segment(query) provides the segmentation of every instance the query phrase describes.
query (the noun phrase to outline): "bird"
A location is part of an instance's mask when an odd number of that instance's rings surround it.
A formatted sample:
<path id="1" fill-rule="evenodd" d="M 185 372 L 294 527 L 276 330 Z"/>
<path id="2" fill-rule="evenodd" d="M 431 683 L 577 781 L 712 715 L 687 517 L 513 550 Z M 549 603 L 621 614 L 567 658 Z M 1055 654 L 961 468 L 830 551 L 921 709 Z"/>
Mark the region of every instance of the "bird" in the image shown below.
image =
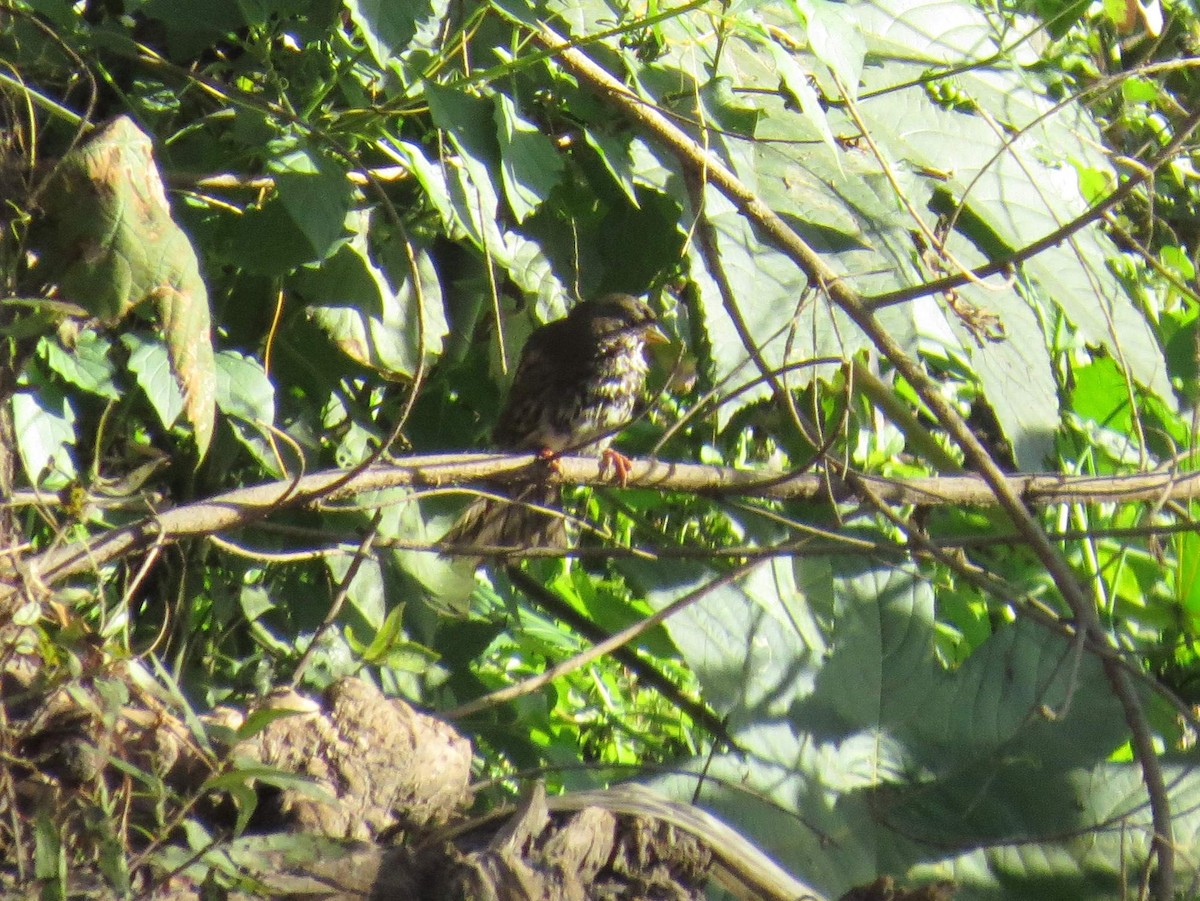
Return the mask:
<path id="1" fill-rule="evenodd" d="M 525 343 L 512 383 L 492 433 L 492 445 L 499 450 L 534 452 L 552 468 L 556 459 L 566 453 L 603 457 L 623 485 L 629 473 L 629 460 L 610 448 L 613 438 L 631 418 L 643 390 L 649 367 L 644 353 L 648 344 L 668 342 L 648 304 L 628 294 L 616 293 L 576 304 L 566 316 L 536 328 Z M 566 547 L 565 519 L 558 511 L 562 488 L 544 475 L 508 485 L 503 496 L 483 496 L 472 502 L 438 544 L 444 552 L 456 547 L 486 547 L 495 558 L 529 547 Z M 471 557 L 476 566 L 483 559 Z"/>

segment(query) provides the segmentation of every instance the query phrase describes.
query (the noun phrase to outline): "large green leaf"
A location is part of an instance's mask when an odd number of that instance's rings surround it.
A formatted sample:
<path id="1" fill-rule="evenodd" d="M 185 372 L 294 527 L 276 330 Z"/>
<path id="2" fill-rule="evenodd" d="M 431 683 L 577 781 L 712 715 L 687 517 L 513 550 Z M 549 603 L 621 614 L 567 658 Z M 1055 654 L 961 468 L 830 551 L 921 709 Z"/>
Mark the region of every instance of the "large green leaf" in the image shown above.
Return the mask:
<path id="1" fill-rule="evenodd" d="M 869 58 L 914 61 L 924 64 L 956 66 L 974 62 L 987 62 L 995 54 L 997 46 L 995 30 L 983 10 L 958 0 L 871 0 L 852 4 L 851 8 L 867 46 Z"/>
<path id="2" fill-rule="evenodd" d="M 438 355 L 448 330 L 440 283 L 426 248 L 414 247 L 410 263 L 401 236 L 388 240 L 376 255 L 371 254 L 368 221 L 365 217 L 359 224 L 360 230 L 322 266 L 301 271 L 294 280 L 317 322 L 352 359 L 377 370 L 413 377 L 420 365 Z"/>
<path id="3" fill-rule="evenodd" d="M 1054 437 L 1061 421 L 1058 391 L 1046 335 L 1036 309 L 1001 277 L 994 277 L 982 284 L 972 282 L 955 290 L 959 301 L 975 310 L 966 316 L 996 316 L 995 325 L 971 324 L 956 314 L 937 311 L 936 320 L 946 322 L 958 341 L 957 351 L 967 359 L 982 385 L 984 395 L 1011 447 L 1019 469 L 1036 472 L 1044 469 L 1054 449 Z M 955 232 L 946 243 L 957 260 L 968 266 L 980 265 L 986 260 L 974 245 Z"/>
<path id="4" fill-rule="evenodd" d="M 910 211 L 896 205 L 899 190 L 930 232 L 939 225 L 929 208 L 947 197 L 966 205 L 950 243 L 966 266 L 1019 249 L 1049 233 L 1087 208 L 1077 186 L 1074 165 L 1107 166 L 1089 147 L 1099 143 L 1095 128 L 1075 107 L 1059 112 L 1014 62 L 1033 61 L 1028 49 L 1000 57 L 1000 39 L 988 17 L 965 3 L 884 0 L 854 5 L 843 25 L 863 34 L 872 60 L 859 110 L 890 169 L 885 169 L 860 148 L 831 159 L 812 112 L 789 109 L 773 92 L 791 68 L 781 69 L 781 50 L 750 17 L 740 20 L 749 43 L 729 41 L 709 63 L 716 76 L 708 83 L 697 80 L 695 32 L 684 16 L 662 26 L 678 42 L 668 43 L 651 67 L 629 62 L 640 90 L 666 106 L 684 96 L 697 101 L 679 121 L 721 125 L 698 136 L 861 292 L 870 295 L 939 276 L 918 266 Z M 971 304 L 999 315 L 1010 339 L 977 347 L 975 335 L 949 319 L 1022 466 L 1040 468 L 1058 425 L 1057 389 L 1041 324 L 1060 308 L 1088 341 L 1110 348 L 1136 380 L 1173 404 L 1163 356 L 1150 329 L 1105 262 L 1117 251 L 1094 226 L 1024 263 L 1031 289 L 1019 296 L 995 278 L 989 290 L 967 285 L 959 294 Z M 697 240 L 687 245 L 715 382 L 744 381 L 757 369 L 745 344 L 752 341 L 772 369 L 821 357 L 846 358 L 868 342 L 847 318 L 814 296 L 801 303 L 807 282 L 787 258 L 758 239 L 715 189 L 706 190 L 704 213 L 715 229 L 715 261 Z M 675 172 L 676 162 L 653 149 L 643 155 L 634 144 L 632 177 L 675 196 L 684 212 L 678 227 L 688 233 L 698 212 Z M 958 65 L 977 64 L 959 77 L 963 89 L 993 117 L 938 107 L 916 82 L 934 65 Z M 939 315 L 907 306 L 880 311 L 885 325 L 909 352 L 916 350 L 917 316 Z M 720 426 L 740 408 L 770 395 L 765 382 L 721 407 Z M 838 90 L 813 58 L 794 51 L 795 65 L 808 65 L 831 97 Z M 857 126 L 832 109 L 827 121 L 835 134 L 857 134 Z M 740 139 L 748 103 L 765 114 L 753 121 L 754 143 Z M 809 367 L 790 377 L 801 386 L 823 370 Z M 756 9 L 766 23 L 783 21 L 770 6 Z M 848 91 L 852 67 L 848 58 L 837 66 Z M 996 121 L 1028 133 L 1014 141 Z M 1010 388 L 1018 378 L 1035 392 L 1015 394 Z M 800 3 L 795 12 L 813 18 L 818 8 Z M 722 296 L 717 275 L 728 281 L 732 298 Z M 714 85 L 732 84 L 740 100 Z M 738 313 L 745 322 L 745 334 L 734 325 Z"/>
<path id="5" fill-rule="evenodd" d="M 673 641 L 702 681 L 705 701 L 738 728 L 784 715 L 797 699 L 809 693 L 827 647 L 807 605 L 795 603 L 795 580 L 789 560 L 777 560 L 754 571 L 745 581 L 721 587 L 669 619 L 667 627 Z M 648 592 L 647 599 L 658 609 L 712 579 L 712 571 L 666 560 L 649 563 L 628 562 L 622 568 Z"/>
<path id="6" fill-rule="evenodd" d="M 272 156 L 266 168 L 273 174 L 279 201 L 306 241 L 305 256 L 306 260 L 321 260 L 328 256 L 344 232 L 344 223 L 352 202 L 352 190 L 344 163 L 332 158 L 312 142 L 288 135 L 271 143 Z"/>
<path id="7" fill-rule="evenodd" d="M 419 25 L 431 12 L 430 3 L 425 0 L 346 0 L 345 4 L 352 20 L 360 31 L 374 59 L 381 68 L 387 69 L 392 57 L 398 54 L 416 34 Z"/>
<path id="8" fill-rule="evenodd" d="M 128 117 L 122 115 L 97 131 L 63 160 L 60 172 L 61 182 L 49 193 L 45 220 L 40 228 L 46 249 L 44 277 L 57 281 L 64 295 L 107 323 L 115 323 L 137 306 L 151 301 L 159 310 L 172 372 L 183 394 L 183 409 L 192 425 L 196 444 L 202 457 L 211 441 L 215 411 L 213 392 L 214 367 L 208 295 L 191 242 L 173 219 L 153 154 L 151 139 Z"/>
<path id="9" fill-rule="evenodd" d="M 1048 898 L 1072 884 L 1091 897 L 1116 897 L 1123 859 L 1133 873 L 1148 854 L 1149 819 L 1136 765 L 1107 761 L 1128 734 L 1120 706 L 1112 696 L 1098 662 L 1070 642 L 1025 620 L 1000 629 L 956 671 L 947 671 L 936 661 L 933 591 L 911 568 L 886 568 L 853 561 L 834 567 L 833 599 L 823 631 L 805 599 L 824 594 L 817 582 L 801 597 L 785 562 L 766 563 L 743 586 L 720 588 L 666 622 L 668 633 L 702 683 L 706 700 L 728 718 L 740 750 L 695 762 L 707 804 L 748 831 L 780 860 L 833 897 L 883 871 L 913 879 L 956 878 L 969 898 Z M 689 579 L 660 564 L 631 566 L 657 608 L 712 577 L 693 573 Z M 1180 768 L 1171 789 L 1182 835 L 1195 835 L 1200 819 L 1187 800 L 1200 789 L 1200 779 Z M 663 783 L 682 796 L 694 793 L 696 780 L 676 776 Z M 1116 784 L 1099 792 L 1105 778 Z"/>
<path id="10" fill-rule="evenodd" d="M 944 183 L 1002 245 L 993 249 L 1000 253 L 1018 249 L 1052 232 L 1086 210 L 1087 205 L 1079 191 L 1075 170 L 1058 159 L 1048 158 L 1038 145 L 1025 142 L 1010 143 L 981 117 L 938 109 L 918 89 L 909 89 L 863 105 L 870 111 L 872 128 L 887 138 L 893 153 L 926 170 L 947 173 Z M 1023 264 L 1045 298 L 1057 304 L 1088 340 L 1122 353 L 1136 379 L 1165 397 L 1172 397 L 1162 355 L 1148 326 L 1104 261 L 1116 251 L 1093 225 L 1060 245 L 1047 249 Z M 957 138 L 951 147 L 944 137 L 952 132 Z M 976 240 L 987 241 L 987 235 L 976 232 Z"/>
<path id="11" fill-rule="evenodd" d="M 861 154 L 834 159 L 808 117 L 773 94 L 780 75 L 771 55 L 757 43 L 729 42 L 719 62 L 738 89 L 770 89 L 773 93 L 755 101 L 764 115 L 749 117 L 729 100 L 728 92 L 695 89 L 700 103 L 686 114 L 693 119 L 726 123 L 753 121 L 755 141 L 746 141 L 728 127 L 700 139 L 725 157 L 730 167 L 822 255 L 833 269 L 855 279 L 856 287 L 868 293 L 896 286 L 896 271 L 911 273 L 912 241 L 880 175 L 880 167 Z M 763 243 L 719 191 L 708 187 L 703 193 L 705 218 L 712 227 L 715 255 L 708 254 L 699 240 L 687 244 L 691 278 L 696 282 L 712 377 L 718 384 L 742 383 L 759 374 L 747 343 L 756 344 L 767 367 L 777 369 L 821 358 L 844 359 L 869 345 L 861 331 L 821 295 L 808 291 L 807 278 L 784 253 Z M 684 211 L 678 227 L 687 234 L 697 213 L 693 197 L 682 190 L 684 182 L 674 174 L 675 161 L 655 147 L 642 154 L 634 144 L 634 177 L 674 195 Z M 669 68 L 670 56 L 639 73 L 646 93 L 670 93 L 687 74 Z M 909 350 L 917 349 L 911 309 L 892 308 L 879 313 L 891 333 Z M 719 426 L 724 426 L 738 409 L 770 395 L 771 387 L 765 381 L 720 407 Z M 788 384 L 801 387 L 837 364 L 791 371 Z M 719 287 L 723 277 L 732 296 L 727 301 Z M 836 132 L 846 129 L 841 119 L 830 120 Z M 738 317 L 746 324 L 744 332 L 735 325 Z"/>
<path id="12" fill-rule="evenodd" d="M 501 159 L 501 172 L 505 194 L 517 222 L 525 220 L 548 196 L 561 179 L 564 165 L 549 137 L 521 116 L 515 102 L 504 94 L 497 94 L 495 115 Z"/>
<path id="13" fill-rule="evenodd" d="M 446 187 L 456 224 L 480 250 L 486 253 L 492 263 L 501 267 L 521 290 L 539 298 L 539 309 L 560 314 L 566 310 L 569 293 L 538 246 L 515 232 L 501 230 L 498 186 L 504 182 L 500 172 L 500 150 L 491 105 L 486 100 L 463 91 L 428 85 L 427 96 L 435 123 L 447 132 L 459 155 L 448 168 Z"/>

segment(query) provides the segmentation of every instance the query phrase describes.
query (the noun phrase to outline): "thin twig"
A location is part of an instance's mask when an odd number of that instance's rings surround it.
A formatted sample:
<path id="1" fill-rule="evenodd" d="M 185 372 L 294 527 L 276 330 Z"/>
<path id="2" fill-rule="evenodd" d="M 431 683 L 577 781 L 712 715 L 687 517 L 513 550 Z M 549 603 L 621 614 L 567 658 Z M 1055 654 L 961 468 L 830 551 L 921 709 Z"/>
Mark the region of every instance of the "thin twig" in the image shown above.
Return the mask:
<path id="1" fill-rule="evenodd" d="M 383 514 L 383 510 L 377 510 L 365 534 L 353 559 L 350 563 L 325 618 L 315 631 L 293 672 L 288 687 L 294 690 L 299 684 L 323 636 L 336 621 L 347 598 L 352 584 L 364 562 L 371 556 L 372 545 L 377 536 Z"/>
<path id="2" fill-rule="evenodd" d="M 687 696 L 654 665 L 637 654 L 633 647 L 623 646 L 613 650 L 613 657 L 637 676 L 641 682 L 655 689 L 670 703 L 677 707 L 731 749 L 737 746 L 723 722 L 708 706 Z M 611 637 L 607 631 L 578 611 L 558 595 L 518 567 L 509 565 L 505 570 L 510 580 L 548 614 L 564 622 L 589 641 L 599 642 Z"/>
<path id="3" fill-rule="evenodd" d="M 489 708 L 535 692 L 556 679 L 575 671 L 627 644 L 715 590 L 746 577 L 752 570 L 761 565 L 761 561 L 754 561 L 737 567 L 678 599 L 660 610 L 595 644 L 589 649 L 557 665 L 534 677 L 483 696 L 449 711 L 442 712 L 442 716 L 453 720 L 463 718 Z"/>

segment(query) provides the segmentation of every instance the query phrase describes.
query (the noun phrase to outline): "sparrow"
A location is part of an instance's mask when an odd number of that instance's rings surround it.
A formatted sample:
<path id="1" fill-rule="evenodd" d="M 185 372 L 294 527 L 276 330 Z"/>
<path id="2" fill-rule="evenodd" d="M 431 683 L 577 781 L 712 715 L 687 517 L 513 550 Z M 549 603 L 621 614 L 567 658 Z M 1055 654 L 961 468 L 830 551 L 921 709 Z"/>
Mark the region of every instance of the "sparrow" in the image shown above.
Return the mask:
<path id="1" fill-rule="evenodd" d="M 576 305 L 565 317 L 538 327 L 527 339 L 505 402 L 492 433 L 492 445 L 501 450 L 535 452 L 551 466 L 564 453 L 604 457 L 623 485 L 629 472 L 629 460 L 610 448 L 613 438 L 630 420 L 643 390 L 648 369 L 644 351 L 648 344 L 668 342 L 647 303 L 627 294 L 612 294 Z M 472 502 L 438 544 L 444 549 L 467 545 L 493 549 L 489 556 L 500 556 L 529 547 L 566 547 L 565 521 L 558 509 L 562 487 L 542 477 L 505 485 L 506 497 L 482 497 Z"/>

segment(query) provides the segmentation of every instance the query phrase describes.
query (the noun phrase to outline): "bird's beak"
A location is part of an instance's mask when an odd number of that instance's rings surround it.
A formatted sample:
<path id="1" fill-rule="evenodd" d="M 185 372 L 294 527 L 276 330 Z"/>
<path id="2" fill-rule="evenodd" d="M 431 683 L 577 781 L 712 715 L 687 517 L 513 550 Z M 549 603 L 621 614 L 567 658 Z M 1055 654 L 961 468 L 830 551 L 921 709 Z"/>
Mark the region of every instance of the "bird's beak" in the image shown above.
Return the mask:
<path id="1" fill-rule="evenodd" d="M 659 344 L 669 344 L 671 340 L 655 323 L 646 327 L 643 333 L 645 342 L 650 345 Z"/>

